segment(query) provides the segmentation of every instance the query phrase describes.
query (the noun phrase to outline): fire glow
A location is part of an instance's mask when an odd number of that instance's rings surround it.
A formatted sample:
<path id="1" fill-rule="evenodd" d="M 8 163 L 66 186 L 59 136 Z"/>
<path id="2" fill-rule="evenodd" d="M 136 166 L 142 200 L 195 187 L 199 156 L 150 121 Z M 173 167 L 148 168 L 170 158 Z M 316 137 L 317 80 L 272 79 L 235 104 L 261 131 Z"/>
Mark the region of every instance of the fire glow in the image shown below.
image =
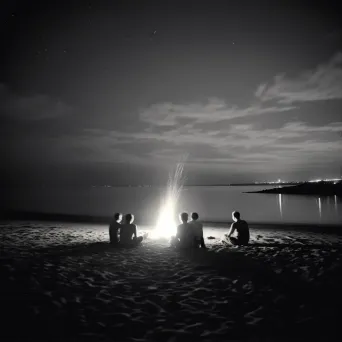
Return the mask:
<path id="1" fill-rule="evenodd" d="M 177 203 L 183 186 L 184 181 L 183 177 L 184 163 L 178 163 L 176 169 L 173 175 L 172 172 L 169 177 L 168 184 L 165 196 L 162 201 L 157 222 L 154 230 L 152 234 L 152 238 L 169 238 L 176 234 L 176 229 L 177 225 L 175 219 Z"/>

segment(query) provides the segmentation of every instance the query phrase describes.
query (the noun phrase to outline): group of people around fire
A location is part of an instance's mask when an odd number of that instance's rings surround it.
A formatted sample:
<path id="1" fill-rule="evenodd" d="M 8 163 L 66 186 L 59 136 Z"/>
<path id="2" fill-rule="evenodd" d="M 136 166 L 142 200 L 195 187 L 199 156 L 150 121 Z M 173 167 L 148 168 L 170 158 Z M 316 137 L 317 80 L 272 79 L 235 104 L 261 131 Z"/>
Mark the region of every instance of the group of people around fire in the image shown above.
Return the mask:
<path id="1" fill-rule="evenodd" d="M 194 212 L 191 215 L 191 220 L 190 222 L 188 213 L 184 212 L 179 215 L 181 224 L 177 228 L 177 232 L 175 236 L 171 237 L 171 246 L 177 248 L 206 248 L 203 235 L 203 224 L 199 219 L 198 213 Z M 134 223 L 134 214 L 126 214 L 124 218 L 124 222 L 122 222 L 123 216 L 121 213 L 116 213 L 113 218 L 109 228 L 109 232 L 110 242 L 115 245 L 132 245 L 132 246 L 140 244 L 143 240 L 143 236 L 137 236 L 137 227 Z M 247 245 L 250 237 L 248 223 L 240 218 L 240 213 L 235 210 L 232 214 L 233 222 L 227 235 L 226 236 L 232 245 Z M 236 231 L 236 236 L 231 236 L 235 233 Z"/>

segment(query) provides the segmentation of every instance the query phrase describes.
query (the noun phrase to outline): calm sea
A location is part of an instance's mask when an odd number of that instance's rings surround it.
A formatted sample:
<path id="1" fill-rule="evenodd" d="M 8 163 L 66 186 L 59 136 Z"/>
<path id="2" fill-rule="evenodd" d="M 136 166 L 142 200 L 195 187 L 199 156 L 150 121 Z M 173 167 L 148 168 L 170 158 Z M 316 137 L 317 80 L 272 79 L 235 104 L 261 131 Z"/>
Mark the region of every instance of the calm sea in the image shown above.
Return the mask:
<path id="1" fill-rule="evenodd" d="M 247 194 L 243 192 L 272 188 L 272 186 L 230 186 L 215 187 L 207 186 L 205 187 L 187 187 L 183 189 L 177 206 L 177 211 L 197 211 L 203 220 L 231 222 L 231 211 L 236 210 L 241 212 L 243 218 L 251 222 L 270 223 L 303 223 L 326 224 L 342 224 L 342 198 L 335 196 L 312 196 L 265 194 Z M 89 188 L 66 189 L 60 188 L 56 189 L 14 190 L 7 196 L 5 201 L 6 207 L 18 210 L 101 216 L 111 216 L 113 212 L 118 211 L 125 213 L 130 212 L 135 213 L 137 222 L 153 224 L 156 220 L 161 198 L 165 192 L 164 188 L 144 187 L 121 187 L 117 188 L 93 187 Z"/>

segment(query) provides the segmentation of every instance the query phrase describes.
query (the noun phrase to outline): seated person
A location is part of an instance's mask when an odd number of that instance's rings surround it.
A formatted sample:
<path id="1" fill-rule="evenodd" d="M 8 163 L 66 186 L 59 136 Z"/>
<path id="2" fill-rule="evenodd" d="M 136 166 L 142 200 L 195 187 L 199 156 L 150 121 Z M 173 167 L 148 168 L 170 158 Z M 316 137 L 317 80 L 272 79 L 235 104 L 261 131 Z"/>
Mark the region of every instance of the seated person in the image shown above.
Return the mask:
<path id="1" fill-rule="evenodd" d="M 188 222 L 188 213 L 184 212 L 180 214 L 180 221 L 182 222 L 177 228 L 177 232 L 176 236 L 171 238 L 171 244 L 172 246 L 184 248 L 193 247 L 193 234 L 191 228 L 191 227 Z"/>
<path id="2" fill-rule="evenodd" d="M 247 245 L 249 241 L 250 236 L 249 229 L 248 225 L 246 221 L 240 219 L 240 213 L 236 211 L 232 212 L 232 217 L 235 222 L 232 223 L 230 230 L 227 236 L 230 241 L 233 245 Z M 235 231 L 236 230 L 237 232 L 237 237 L 231 237 L 231 236 Z"/>
<path id="3" fill-rule="evenodd" d="M 113 218 L 110 224 L 109 229 L 109 235 L 110 243 L 113 244 L 118 244 L 119 242 L 119 232 L 121 225 L 122 218 L 122 214 L 120 213 L 115 213 Z"/>
<path id="4" fill-rule="evenodd" d="M 134 219 L 134 215 L 132 214 L 126 214 L 125 217 L 125 222 L 122 226 L 121 224 L 120 235 L 120 244 L 127 245 L 137 245 L 142 242 L 143 238 L 142 236 L 138 237 L 137 236 L 137 226 L 133 223 Z"/>
<path id="5" fill-rule="evenodd" d="M 199 216 L 198 213 L 194 212 L 191 215 L 192 221 L 189 223 L 192 229 L 194 236 L 194 243 L 195 247 L 201 246 L 201 248 L 206 248 L 204 241 L 203 234 L 203 226 L 202 222 L 198 220 Z"/>

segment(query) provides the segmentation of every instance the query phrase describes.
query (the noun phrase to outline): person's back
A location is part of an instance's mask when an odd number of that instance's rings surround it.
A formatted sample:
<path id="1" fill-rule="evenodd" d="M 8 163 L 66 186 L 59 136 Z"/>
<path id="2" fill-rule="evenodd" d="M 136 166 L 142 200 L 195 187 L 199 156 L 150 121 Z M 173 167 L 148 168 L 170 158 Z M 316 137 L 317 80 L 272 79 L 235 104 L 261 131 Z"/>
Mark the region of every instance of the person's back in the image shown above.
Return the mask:
<path id="1" fill-rule="evenodd" d="M 198 246 L 201 245 L 202 248 L 205 248 L 204 240 L 203 235 L 203 226 L 202 222 L 198 220 L 199 216 L 198 214 L 194 212 L 194 213 L 191 214 L 192 220 L 189 224 L 190 224 L 191 228 L 194 238 L 194 244 Z"/>
<path id="2" fill-rule="evenodd" d="M 177 231 L 177 236 L 180 241 L 184 241 L 187 237 L 189 233 L 189 223 L 186 222 L 179 225 L 178 224 Z"/>
<path id="3" fill-rule="evenodd" d="M 180 215 L 180 219 L 182 223 L 177 227 L 177 233 L 176 237 L 179 241 L 179 246 L 182 247 L 189 247 L 193 245 L 193 233 L 191 228 L 192 228 L 188 222 L 188 215 L 187 213 L 183 213 Z"/>
<path id="4" fill-rule="evenodd" d="M 203 237 L 203 224 L 199 221 L 192 221 L 188 223 L 190 225 L 192 230 L 195 237 L 195 238 L 200 239 Z"/>
<path id="5" fill-rule="evenodd" d="M 120 213 L 116 213 L 113 218 L 110 224 L 109 229 L 109 233 L 110 243 L 115 244 L 116 244 L 119 242 L 119 238 L 118 234 L 121 227 L 122 214 Z"/>
<path id="6" fill-rule="evenodd" d="M 180 242 L 180 246 L 184 247 L 188 247 L 192 246 L 193 242 L 193 233 L 191 228 L 192 228 L 188 222 L 187 222 L 180 224 L 177 228 L 177 237 L 179 238 Z"/>
<path id="7" fill-rule="evenodd" d="M 247 245 L 249 241 L 250 236 L 249 229 L 248 225 L 246 221 L 240 219 L 240 213 L 236 211 L 232 212 L 232 217 L 234 221 L 231 226 L 230 231 L 227 236 L 232 244 L 235 245 Z M 237 233 L 237 237 L 231 237 L 231 235 L 236 231 Z"/>
<path id="8" fill-rule="evenodd" d="M 136 230 L 136 225 L 134 224 L 126 223 L 121 226 L 120 242 L 126 244 L 124 243 L 129 243 L 132 241 L 134 233 Z"/>
<path id="9" fill-rule="evenodd" d="M 132 214 L 127 214 L 125 217 L 125 224 L 121 226 L 120 242 L 124 245 L 136 245 L 142 242 L 143 238 L 142 236 L 138 237 L 137 236 L 137 226 L 133 223 L 134 219 L 134 215 Z"/>
<path id="10" fill-rule="evenodd" d="M 245 220 L 237 220 L 237 221 L 233 223 L 233 227 L 236 229 L 237 233 L 237 239 L 243 243 L 248 243 L 250 237 L 248 224 L 247 223 Z"/>

